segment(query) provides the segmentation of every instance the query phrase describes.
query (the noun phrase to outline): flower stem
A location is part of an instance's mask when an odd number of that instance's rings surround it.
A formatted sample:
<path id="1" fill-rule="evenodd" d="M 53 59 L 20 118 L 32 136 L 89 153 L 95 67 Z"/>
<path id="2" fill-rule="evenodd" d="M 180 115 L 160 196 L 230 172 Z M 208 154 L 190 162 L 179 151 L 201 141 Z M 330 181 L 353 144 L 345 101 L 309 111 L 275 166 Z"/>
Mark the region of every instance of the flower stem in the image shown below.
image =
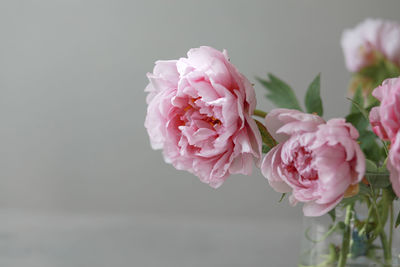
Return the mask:
<path id="1" fill-rule="evenodd" d="M 266 118 L 264 117 L 268 114 L 267 113 L 261 110 L 255 109 L 253 114 L 256 116 L 263 118 Z"/>
<path id="2" fill-rule="evenodd" d="M 383 188 L 382 193 L 382 201 L 381 199 L 382 207 L 382 220 L 380 229 L 379 234 L 381 240 L 384 256 L 384 260 L 385 266 L 391 266 L 392 256 L 392 239 L 393 217 L 393 210 L 392 201 L 389 196 L 389 192 Z M 386 224 L 388 219 L 390 220 L 389 225 L 390 229 L 389 230 L 389 240 L 387 236 L 384 228 Z M 376 216 L 380 216 L 379 212 Z M 389 217 L 388 215 L 389 212 Z"/>
<path id="3" fill-rule="evenodd" d="M 391 252 L 391 247 L 388 243 L 386 234 L 384 230 L 382 230 L 380 234 L 380 237 L 383 249 L 384 254 L 384 258 L 385 266 L 391 266 L 391 257 L 392 259 Z"/>
<path id="4" fill-rule="evenodd" d="M 390 203 L 388 208 L 389 210 L 389 218 L 390 222 L 389 227 L 390 227 L 389 232 L 389 239 L 388 239 L 384 230 L 383 228 L 381 232 L 380 235 L 384 256 L 384 261 L 385 265 L 383 266 L 391 266 L 392 260 L 392 248 L 393 228 L 393 203 Z"/>
<path id="5" fill-rule="evenodd" d="M 354 204 L 351 204 L 346 207 L 345 226 L 345 227 L 343 235 L 342 245 L 339 256 L 337 267 L 343 267 L 346 265 L 347 257 L 349 251 L 351 232 L 351 221 L 353 213 L 353 208 Z"/>
<path id="6" fill-rule="evenodd" d="M 389 217 L 390 221 L 389 238 L 389 246 L 391 250 L 392 247 L 393 239 L 394 217 L 394 213 L 393 202 L 391 202 L 390 205 L 390 219 Z"/>

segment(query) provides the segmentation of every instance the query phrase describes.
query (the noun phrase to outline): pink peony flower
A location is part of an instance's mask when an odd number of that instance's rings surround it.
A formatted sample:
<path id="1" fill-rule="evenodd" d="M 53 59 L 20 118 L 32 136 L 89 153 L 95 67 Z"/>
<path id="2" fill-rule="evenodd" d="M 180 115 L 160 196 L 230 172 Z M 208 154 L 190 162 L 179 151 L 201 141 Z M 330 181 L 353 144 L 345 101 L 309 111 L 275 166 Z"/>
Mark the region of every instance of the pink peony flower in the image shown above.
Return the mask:
<path id="1" fill-rule="evenodd" d="M 392 141 L 396 136 L 399 131 L 400 127 L 400 78 L 392 78 L 384 81 L 381 86 L 377 87 L 371 94 L 378 99 L 381 103 L 379 107 L 375 107 L 371 110 L 369 118 L 372 126 L 373 131 L 382 139 Z"/>
<path id="2" fill-rule="evenodd" d="M 384 81 L 381 86 L 378 87 L 371 93 L 381 102 L 379 107 L 375 107 L 371 110 L 369 118 L 374 132 L 382 139 L 391 142 L 390 150 L 388 156 L 387 167 L 390 173 L 390 179 L 392 183 L 392 187 L 396 194 L 400 197 L 400 78 L 392 78 Z"/>
<path id="3" fill-rule="evenodd" d="M 396 195 L 400 197 L 400 133 L 398 133 L 391 143 L 391 147 L 389 152 L 387 164 L 387 169 L 389 170 L 390 174 L 390 178 L 392 185 L 392 187 Z"/>
<path id="4" fill-rule="evenodd" d="M 353 29 L 349 29 L 344 31 L 342 36 L 341 43 L 345 58 L 346 65 L 349 71 L 353 72 L 357 72 L 363 68 L 374 63 L 375 59 L 374 52 L 379 52 L 389 60 L 398 65 L 400 65 L 400 24 L 396 22 L 393 22 L 376 19 L 368 19 L 358 25 Z"/>
<path id="5" fill-rule="evenodd" d="M 293 205 L 299 202 L 304 202 L 303 212 L 305 216 L 320 216 L 334 208 L 342 199 L 349 186 L 358 184 L 363 178 L 365 171 L 365 158 L 356 140 L 358 136 L 357 130 L 343 119 L 332 119 L 326 123 L 318 115 L 306 114 L 295 110 L 277 109 L 270 112 L 265 119 L 266 125 L 272 136 L 281 142 L 269 151 L 262 162 L 261 171 L 275 190 L 282 193 L 293 192 L 288 201 Z"/>
<path id="6" fill-rule="evenodd" d="M 260 161 L 262 143 L 260 133 L 252 117 L 256 104 L 255 92 L 248 80 L 230 63 L 226 51 L 221 52 L 210 47 L 203 46 L 189 51 L 188 57 L 169 61 L 157 61 L 153 73 L 149 73 L 148 77 L 150 82 L 144 91 L 149 92 L 147 99 L 148 107 L 145 123 L 153 149 L 163 149 L 163 154 L 166 162 L 171 163 L 175 168 L 188 171 L 198 176 L 202 182 L 206 183 L 215 188 L 219 187 L 229 175 L 239 173 L 247 175 L 251 173 L 254 160 Z"/>

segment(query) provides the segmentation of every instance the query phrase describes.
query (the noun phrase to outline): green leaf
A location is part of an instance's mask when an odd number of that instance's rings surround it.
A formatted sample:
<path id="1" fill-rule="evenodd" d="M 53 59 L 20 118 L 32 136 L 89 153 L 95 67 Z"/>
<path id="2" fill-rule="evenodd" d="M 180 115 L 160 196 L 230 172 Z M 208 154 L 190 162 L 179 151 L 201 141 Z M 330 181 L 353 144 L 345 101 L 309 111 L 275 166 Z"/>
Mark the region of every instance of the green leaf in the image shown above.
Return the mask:
<path id="1" fill-rule="evenodd" d="M 385 167 L 378 168 L 376 164 L 370 160 L 366 158 L 366 171 L 365 176 L 368 181 L 373 188 L 385 188 L 391 185 L 391 183 L 389 179 L 389 173 Z"/>
<path id="2" fill-rule="evenodd" d="M 363 183 L 359 183 L 359 193 L 351 197 L 345 198 L 344 197 L 340 203 L 338 204 L 343 208 L 351 204 L 353 204 L 357 202 L 358 200 L 361 204 L 365 199 L 365 197 L 371 197 L 371 190 L 368 186 Z"/>
<path id="3" fill-rule="evenodd" d="M 282 193 L 281 197 L 279 201 L 279 203 L 282 202 L 283 198 L 284 199 L 286 195 L 286 193 Z"/>
<path id="4" fill-rule="evenodd" d="M 375 163 L 370 160 L 366 159 L 366 170 L 367 172 L 371 172 L 373 173 L 377 172 L 378 169 Z"/>
<path id="5" fill-rule="evenodd" d="M 386 188 L 391 185 L 390 179 L 389 178 L 388 173 L 371 172 L 367 172 L 366 175 L 365 175 L 368 181 L 374 189 L 375 188 Z"/>
<path id="6" fill-rule="evenodd" d="M 377 146 L 376 140 L 376 136 L 373 132 L 366 130 L 365 131 L 361 131 L 359 139 L 360 140 L 360 144 L 361 148 L 368 148 L 374 145 L 375 143 Z M 377 152 L 376 150 L 375 153 Z M 379 146 L 378 147 L 379 149 Z"/>
<path id="7" fill-rule="evenodd" d="M 389 172 L 387 168 L 387 162 L 388 158 L 386 158 L 383 163 L 382 166 L 381 165 L 378 169 L 378 172 L 384 172 L 388 173 Z"/>
<path id="8" fill-rule="evenodd" d="M 368 130 L 369 125 L 368 112 L 365 108 L 362 107 L 364 101 L 360 100 L 362 97 L 358 88 L 354 99 L 350 99 L 352 102 L 352 106 L 351 110 L 355 112 L 350 114 L 346 117 L 346 121 L 351 123 L 358 131 L 360 135 L 358 139 L 360 143 L 360 146 L 364 153 L 367 158 L 376 162 L 377 162 L 382 158 L 383 149 L 378 145 L 376 135 L 372 131 Z"/>
<path id="9" fill-rule="evenodd" d="M 363 132 L 368 127 L 369 123 L 367 119 L 365 117 L 361 112 L 357 112 L 359 113 L 354 113 L 350 114 L 346 117 L 346 121 L 352 124 L 359 132 Z"/>
<path id="10" fill-rule="evenodd" d="M 267 150 L 268 148 L 270 149 L 277 145 L 277 143 L 270 134 L 264 125 L 259 121 L 255 119 L 256 124 L 260 132 L 262 138 L 263 144 L 265 144 L 267 146 Z"/>
<path id="11" fill-rule="evenodd" d="M 309 113 L 315 113 L 322 117 L 323 113 L 323 109 L 322 102 L 320 95 L 320 74 L 318 74 L 314 80 L 313 80 L 309 86 L 305 96 L 305 101 L 306 111 Z"/>
<path id="12" fill-rule="evenodd" d="M 381 84 L 385 79 L 389 78 L 398 77 L 400 74 L 400 69 L 395 65 L 391 62 L 387 60 L 382 57 L 382 59 L 377 62 L 377 64 L 365 67 L 359 71 L 359 74 L 365 77 L 371 78 L 374 82 L 374 87 L 375 87 Z"/>
<path id="13" fill-rule="evenodd" d="M 380 101 L 371 94 L 368 94 L 367 99 L 367 101 L 366 101 L 368 104 L 366 108 L 365 109 L 369 112 L 370 112 L 372 108 L 380 105 Z"/>
<path id="14" fill-rule="evenodd" d="M 384 154 L 385 153 L 383 148 L 379 146 L 377 142 L 376 135 L 372 132 L 368 130 L 361 130 L 360 133 L 359 142 L 360 140 L 360 146 L 364 153 L 366 157 L 367 158 L 375 162 L 379 162 L 381 158 Z"/>
<path id="15" fill-rule="evenodd" d="M 400 211 L 397 216 L 397 218 L 395 224 L 395 228 L 397 228 L 400 224 Z"/>
<path id="16" fill-rule="evenodd" d="M 371 190 L 369 186 L 363 183 L 359 183 L 359 193 L 354 197 L 358 197 L 360 199 L 361 197 L 368 196 L 368 197 L 371 196 Z"/>
<path id="17" fill-rule="evenodd" d="M 364 116 L 367 121 L 369 120 L 369 114 L 367 110 L 362 106 L 358 103 L 353 100 L 354 99 L 348 98 L 346 98 L 352 102 L 352 110 L 353 108 L 353 107 L 359 111 L 359 113 L 360 113 Z M 353 114 L 355 114 L 354 112 Z"/>
<path id="18" fill-rule="evenodd" d="M 355 113 L 360 112 L 359 106 L 360 107 L 364 107 L 364 98 L 362 92 L 362 88 L 363 87 L 359 86 L 356 91 L 353 97 L 352 102 L 351 109 L 351 113 Z M 357 106 L 356 104 L 357 102 Z"/>
<path id="19" fill-rule="evenodd" d="M 274 103 L 277 107 L 292 109 L 301 110 L 299 103 L 295 94 L 289 85 L 284 82 L 272 74 L 268 74 L 269 81 L 259 78 L 256 79 L 266 88 L 268 92 L 266 97 Z"/>
<path id="20" fill-rule="evenodd" d="M 337 223 L 337 228 L 341 231 L 343 232 L 346 226 L 344 222 L 341 221 Z"/>
<path id="21" fill-rule="evenodd" d="M 266 154 L 267 153 L 269 152 L 271 148 L 264 144 L 262 146 L 262 153 Z"/>
<path id="22" fill-rule="evenodd" d="M 335 222 L 336 218 L 336 211 L 337 210 L 333 209 L 332 210 L 328 212 L 328 213 L 332 220 L 332 222 Z"/>

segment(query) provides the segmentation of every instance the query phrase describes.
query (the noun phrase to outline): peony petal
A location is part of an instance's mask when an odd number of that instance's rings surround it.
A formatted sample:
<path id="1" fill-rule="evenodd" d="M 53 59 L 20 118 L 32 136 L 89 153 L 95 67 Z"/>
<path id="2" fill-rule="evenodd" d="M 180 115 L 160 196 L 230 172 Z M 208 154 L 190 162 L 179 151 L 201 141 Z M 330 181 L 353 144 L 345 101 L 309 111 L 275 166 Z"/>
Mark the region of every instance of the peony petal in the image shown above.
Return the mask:
<path id="1" fill-rule="evenodd" d="M 281 177 L 278 173 L 276 168 L 278 167 L 281 162 L 281 158 L 280 155 L 282 148 L 282 144 L 278 144 L 278 145 L 272 148 L 267 154 L 264 158 L 261 164 L 261 171 L 264 177 L 268 179 L 269 183 L 274 189 L 276 191 L 282 193 L 286 193 L 291 191 L 291 187 L 290 187 L 283 181 Z"/>
<path id="2" fill-rule="evenodd" d="M 390 173 L 390 178 L 392 185 L 392 187 L 397 196 L 400 196 L 400 133 L 398 133 L 395 138 L 391 145 L 390 149 L 387 163 L 387 167 Z"/>
<path id="3" fill-rule="evenodd" d="M 323 119 L 316 115 L 311 114 L 307 114 L 296 110 L 286 109 L 274 109 L 268 113 L 268 114 L 265 118 L 265 124 L 272 137 L 278 142 L 283 142 L 287 140 L 291 134 L 296 133 L 307 131 L 314 131 L 318 125 L 324 123 Z M 283 130 L 280 129 L 283 128 Z"/>
<path id="4" fill-rule="evenodd" d="M 340 202 L 343 198 L 343 196 L 341 196 L 334 201 L 330 203 L 324 204 L 317 204 L 315 201 L 311 202 L 305 203 L 303 207 L 303 214 L 306 216 L 310 217 L 314 217 L 321 216 L 327 213 L 331 210 L 336 207 L 336 205 L 340 203 Z"/>

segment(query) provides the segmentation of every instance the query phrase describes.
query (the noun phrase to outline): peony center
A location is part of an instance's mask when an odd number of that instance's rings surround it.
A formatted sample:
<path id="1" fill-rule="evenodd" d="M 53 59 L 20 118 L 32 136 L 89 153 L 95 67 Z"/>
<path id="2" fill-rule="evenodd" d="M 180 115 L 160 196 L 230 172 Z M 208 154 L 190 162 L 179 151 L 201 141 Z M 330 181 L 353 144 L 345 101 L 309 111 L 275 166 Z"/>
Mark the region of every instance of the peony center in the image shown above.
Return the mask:
<path id="1" fill-rule="evenodd" d="M 292 153 L 290 161 L 285 164 L 285 169 L 291 174 L 301 183 L 309 181 L 313 181 L 318 179 L 318 172 L 313 167 L 313 154 L 309 151 L 307 151 L 304 147 L 300 147 Z"/>

